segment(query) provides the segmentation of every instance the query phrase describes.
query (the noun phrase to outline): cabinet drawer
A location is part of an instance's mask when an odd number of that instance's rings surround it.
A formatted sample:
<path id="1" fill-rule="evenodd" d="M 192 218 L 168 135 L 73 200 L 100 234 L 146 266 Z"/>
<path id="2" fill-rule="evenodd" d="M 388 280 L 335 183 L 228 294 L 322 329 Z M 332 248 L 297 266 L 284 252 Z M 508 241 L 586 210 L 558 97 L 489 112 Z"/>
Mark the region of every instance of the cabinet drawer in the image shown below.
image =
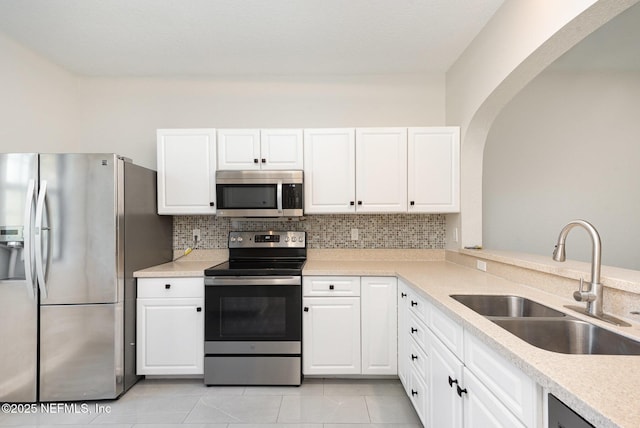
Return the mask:
<path id="1" fill-rule="evenodd" d="M 424 380 L 428 379 L 429 373 L 429 364 L 427 355 L 421 347 L 417 344 L 415 340 L 409 338 L 409 351 L 407 356 L 412 373 L 417 373 Z"/>
<path id="2" fill-rule="evenodd" d="M 360 277 L 338 276 L 308 276 L 303 278 L 303 296 L 308 297 L 329 297 L 333 296 L 345 297 L 360 296 Z"/>
<path id="3" fill-rule="evenodd" d="M 536 385 L 534 381 L 511 363 L 491 349 L 474 336 L 465 335 L 465 364 L 469 370 L 473 372 L 480 382 L 492 392 L 498 399 L 502 403 L 527 426 L 535 426 L 536 404 Z"/>
<path id="4" fill-rule="evenodd" d="M 429 320 L 429 316 L 431 305 L 423 298 L 417 294 L 415 290 L 409 289 L 407 299 L 408 297 L 408 306 L 412 313 L 414 313 L 416 317 L 426 324 Z"/>
<path id="5" fill-rule="evenodd" d="M 426 382 L 415 372 L 412 371 L 410 375 L 410 381 L 409 396 L 414 407 L 418 415 L 424 426 L 427 426 L 427 417 L 429 409 L 428 408 L 428 390 Z"/>
<path id="6" fill-rule="evenodd" d="M 410 311 L 408 319 L 407 331 L 409 335 L 422 350 L 425 351 L 427 350 L 427 342 L 428 338 L 427 333 L 427 327 Z"/>
<path id="7" fill-rule="evenodd" d="M 204 298 L 204 278 L 200 277 L 196 278 L 137 278 L 137 298 Z"/>
<path id="8" fill-rule="evenodd" d="M 464 336 L 462 326 L 454 321 L 438 309 L 431 307 L 430 312 L 430 320 L 428 324 L 436 337 L 452 352 L 460 359 L 463 359 Z"/>

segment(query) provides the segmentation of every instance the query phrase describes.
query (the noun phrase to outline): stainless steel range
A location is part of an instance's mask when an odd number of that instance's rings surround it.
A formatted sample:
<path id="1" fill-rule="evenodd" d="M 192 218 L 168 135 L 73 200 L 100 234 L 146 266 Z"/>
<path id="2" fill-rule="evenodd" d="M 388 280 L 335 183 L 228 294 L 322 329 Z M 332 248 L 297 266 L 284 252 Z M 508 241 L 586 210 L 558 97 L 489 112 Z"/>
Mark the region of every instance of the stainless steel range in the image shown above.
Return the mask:
<path id="1" fill-rule="evenodd" d="M 229 261 L 212 267 L 205 270 L 205 346 L 204 377 L 206 385 L 300 385 L 302 377 L 301 370 L 302 302 L 302 268 L 306 260 L 306 232 L 229 232 Z"/>

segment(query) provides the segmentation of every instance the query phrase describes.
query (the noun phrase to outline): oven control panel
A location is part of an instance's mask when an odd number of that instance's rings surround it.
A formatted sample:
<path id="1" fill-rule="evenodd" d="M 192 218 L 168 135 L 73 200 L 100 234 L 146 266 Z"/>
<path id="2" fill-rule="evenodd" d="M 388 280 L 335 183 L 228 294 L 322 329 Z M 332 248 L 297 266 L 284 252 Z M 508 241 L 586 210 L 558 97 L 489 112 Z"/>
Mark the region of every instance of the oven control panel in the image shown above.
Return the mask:
<path id="1" fill-rule="evenodd" d="M 234 231 L 229 233 L 229 237 L 228 248 L 260 248 L 265 247 L 288 248 L 306 248 L 306 232 L 291 231 L 241 232 Z"/>

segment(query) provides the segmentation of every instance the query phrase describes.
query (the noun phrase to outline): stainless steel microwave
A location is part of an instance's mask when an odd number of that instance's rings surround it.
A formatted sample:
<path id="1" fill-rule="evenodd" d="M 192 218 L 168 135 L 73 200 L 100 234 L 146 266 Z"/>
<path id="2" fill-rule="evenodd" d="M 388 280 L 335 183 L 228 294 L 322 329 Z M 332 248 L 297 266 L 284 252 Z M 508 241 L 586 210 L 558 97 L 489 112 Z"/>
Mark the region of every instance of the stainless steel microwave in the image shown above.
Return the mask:
<path id="1" fill-rule="evenodd" d="M 304 200 L 303 195 L 303 170 L 249 171 L 222 170 L 216 172 L 216 188 L 217 204 L 216 215 L 223 217 L 298 217 L 303 215 Z"/>

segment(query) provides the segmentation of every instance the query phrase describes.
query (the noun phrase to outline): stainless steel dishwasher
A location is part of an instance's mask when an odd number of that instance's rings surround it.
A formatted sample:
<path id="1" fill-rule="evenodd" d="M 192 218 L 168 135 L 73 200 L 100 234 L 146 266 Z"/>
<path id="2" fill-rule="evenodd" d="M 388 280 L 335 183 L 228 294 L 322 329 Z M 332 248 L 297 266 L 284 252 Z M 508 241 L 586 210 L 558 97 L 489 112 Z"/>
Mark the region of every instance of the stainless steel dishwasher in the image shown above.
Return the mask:
<path id="1" fill-rule="evenodd" d="M 593 426 L 561 401 L 551 394 L 548 394 L 548 428 L 593 428 Z"/>

